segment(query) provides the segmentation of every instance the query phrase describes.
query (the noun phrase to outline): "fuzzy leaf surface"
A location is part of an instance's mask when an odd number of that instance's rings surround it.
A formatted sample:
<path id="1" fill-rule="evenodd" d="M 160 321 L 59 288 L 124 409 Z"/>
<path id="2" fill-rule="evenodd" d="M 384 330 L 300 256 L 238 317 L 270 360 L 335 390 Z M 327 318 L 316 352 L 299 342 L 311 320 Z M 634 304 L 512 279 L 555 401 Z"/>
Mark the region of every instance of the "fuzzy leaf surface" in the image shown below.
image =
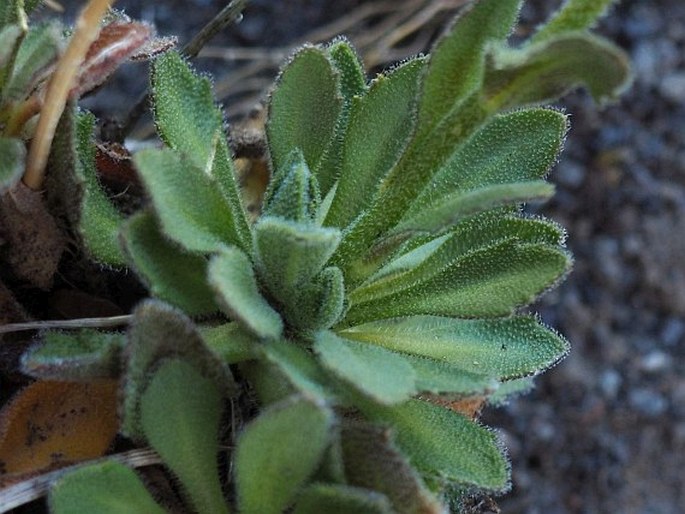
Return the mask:
<path id="1" fill-rule="evenodd" d="M 520 8 L 521 0 L 481 0 L 468 6 L 456 20 L 452 26 L 432 49 L 419 106 L 419 130 L 437 125 L 451 110 L 480 86 L 484 69 L 485 51 L 490 42 L 503 40 L 509 35 Z"/>
<path id="2" fill-rule="evenodd" d="M 544 245 L 536 244 L 520 244 L 515 241 L 509 240 L 488 247 L 473 251 L 461 257 L 434 276 L 400 291 L 367 302 L 353 303 L 345 318 L 347 324 L 357 324 L 376 319 L 423 314 L 463 317 L 492 317 L 509 315 L 517 307 L 527 305 L 559 279 L 570 267 L 570 258 L 564 251 Z"/>
<path id="3" fill-rule="evenodd" d="M 205 252 L 217 251 L 226 244 L 240 244 L 241 238 L 236 232 L 232 212 L 212 178 L 183 154 L 169 149 L 149 149 L 137 153 L 134 157 L 134 162 L 144 184 L 149 192 L 163 231 L 166 235 L 190 251 Z"/>
<path id="4" fill-rule="evenodd" d="M 13 138 L 0 137 L 0 195 L 13 186 L 21 177 L 24 170 L 26 154 L 26 149 L 22 140 Z"/>
<path id="5" fill-rule="evenodd" d="M 586 33 L 571 33 L 517 50 L 504 49 L 494 53 L 488 67 L 483 91 L 488 102 L 499 109 L 509 109 L 517 106 L 548 103 L 557 99 L 576 87 L 585 86 L 598 103 L 615 100 L 631 81 L 629 58 L 620 48 L 604 39 Z"/>
<path id="6" fill-rule="evenodd" d="M 375 321 L 340 331 L 341 335 L 349 339 L 381 346 L 396 351 L 429 358 L 449 364 L 467 372 L 502 379 L 508 379 L 535 374 L 553 365 L 567 354 L 569 347 L 567 341 L 557 334 L 539 323 L 534 317 L 524 316 L 487 320 L 475 320 L 453 319 L 435 316 L 409 316 L 411 317 Z"/>
<path id="7" fill-rule="evenodd" d="M 316 170 L 333 137 L 342 105 L 337 73 L 324 50 L 316 47 L 306 46 L 296 53 L 283 69 L 276 82 L 276 88 L 271 95 L 266 130 L 274 170 L 278 170 L 285 164 L 290 152 L 296 148 L 301 148 L 305 160 L 312 170 Z"/>
<path id="8" fill-rule="evenodd" d="M 556 36 L 570 32 L 579 31 L 593 28 L 597 21 L 604 15 L 611 4 L 615 3 L 616 0 L 566 0 L 562 8 L 557 11 L 548 22 L 541 26 L 535 35 L 531 38 L 531 42 L 535 43 L 553 38 Z"/>
<path id="9" fill-rule="evenodd" d="M 301 150 L 295 148 L 288 156 L 286 161 L 282 167 L 276 171 L 265 194 L 262 211 L 263 216 L 278 217 L 298 222 L 310 221 L 315 219 L 320 201 L 320 195 L 316 178 L 312 174 Z"/>
<path id="10" fill-rule="evenodd" d="M 410 400 L 393 408 L 362 406 L 366 415 L 373 419 L 388 423 L 395 429 L 397 445 L 407 454 L 410 460 L 423 474 L 456 483 L 492 491 L 501 491 L 507 488 L 509 480 L 509 466 L 497 440 L 495 434 L 471 421 L 464 416 L 420 400 Z"/>
<path id="11" fill-rule="evenodd" d="M 301 494 L 292 514 L 319 514 L 323 513 L 330 514 L 395 514 L 387 497 L 375 491 L 345 485 L 321 483 L 315 483 L 306 488 Z"/>
<path id="12" fill-rule="evenodd" d="M 260 415 L 246 426 L 239 438 L 235 456 L 237 497 L 241 512 L 245 514 L 279 514 L 294 501 L 299 490 L 316 469 L 328 445 L 333 421 L 333 412 L 312 400 L 299 397 L 292 397 L 263 409 Z"/>
<path id="13" fill-rule="evenodd" d="M 231 322 L 211 327 L 199 327 L 199 331 L 203 340 L 208 348 L 216 354 L 227 364 L 235 364 L 240 362 L 257 358 L 258 354 L 257 342 L 252 335 L 248 333 L 236 323 Z"/>
<path id="14" fill-rule="evenodd" d="M 395 512 L 399 514 L 444 514 L 444 508 L 430 492 L 408 460 L 395 445 L 391 433 L 387 428 L 359 422 L 347 422 L 342 425 L 341 436 L 341 450 L 347 482 L 351 485 L 366 488 L 384 494 L 390 501 Z"/>
<path id="15" fill-rule="evenodd" d="M 415 373 L 410 364 L 399 354 L 387 351 L 377 346 L 363 344 L 343 339 L 330 332 L 320 332 L 317 337 L 314 349 L 319 356 L 324 367 L 347 385 L 377 402 L 388 405 L 399 403 L 405 400 L 417 392 L 415 385 Z"/>
<path id="16" fill-rule="evenodd" d="M 404 359 L 411 364 L 416 376 L 416 387 L 419 392 L 434 394 L 446 394 L 469 395 L 489 393 L 497 389 L 498 384 L 488 372 L 478 373 L 470 371 L 465 371 L 463 366 L 458 366 L 446 361 L 415 355 L 403 354 Z"/>
<path id="17" fill-rule="evenodd" d="M 77 512 L 95 512 L 103 514 L 164 514 L 165 510 L 155 502 L 153 498 L 134 471 L 119 463 L 110 461 L 99 464 L 95 464 L 82 467 L 60 478 L 51 488 L 48 500 L 51 512 L 57 514 L 71 514 Z"/>
<path id="18" fill-rule="evenodd" d="M 121 367 L 121 352 L 125 344 L 125 334 L 100 332 L 92 329 L 83 329 L 78 331 L 70 332 L 50 331 L 44 334 L 42 342 L 34 346 L 22 356 L 22 372 L 37 378 L 59 380 L 82 380 L 112 378 L 117 378 Z"/>
<path id="19" fill-rule="evenodd" d="M 369 206 L 375 195 L 381 180 L 398 159 L 414 127 L 416 97 L 419 89 L 420 75 L 424 70 L 426 62 L 422 59 L 414 59 L 396 68 L 387 75 L 380 75 L 373 80 L 366 94 L 352 99 L 348 124 L 343 145 L 341 174 L 333 202 L 328 212 L 325 223 L 330 226 L 345 227 L 363 210 Z"/>
<path id="20" fill-rule="evenodd" d="M 409 208 L 398 229 L 434 230 L 447 225 L 460 215 L 486 210 L 511 199 L 514 203 L 527 195 L 538 196 L 549 195 L 550 189 L 536 181 L 544 177 L 557 158 L 567 129 L 567 118 L 559 112 L 546 109 L 533 109 L 497 116 L 460 148 L 433 177 Z M 509 187 L 493 188 L 505 185 Z M 449 214 L 456 209 L 456 214 Z"/>
<path id="21" fill-rule="evenodd" d="M 146 441 L 141 419 L 141 398 L 150 381 L 151 374 L 163 360 L 180 358 L 202 372 L 202 375 L 220 385 L 223 391 L 231 392 L 234 387 L 233 379 L 228 369 L 205 344 L 197 328 L 185 314 L 174 308 L 157 300 L 146 300 L 138 305 L 133 313 L 134 317 L 128 333 L 128 342 L 126 353 L 129 357 L 123 385 L 122 403 L 120 410 L 122 415 L 121 432 L 138 442 Z"/>
<path id="22" fill-rule="evenodd" d="M 121 235 L 124 248 L 135 270 L 154 296 L 177 306 L 190 315 L 206 314 L 218 311 L 219 307 L 214 299 L 214 294 L 206 279 L 208 261 L 204 256 L 188 252 L 165 237 L 162 233 L 158 223 L 150 211 L 145 210 L 134 215 L 124 225 Z"/>
<path id="23" fill-rule="evenodd" d="M 223 408 L 223 392 L 217 383 L 187 361 L 179 359 L 170 359 L 162 362 L 154 373 L 140 399 L 141 423 L 147 440 L 179 479 L 196 512 L 229 513 L 228 505 L 224 499 L 219 479 L 217 462 L 219 429 Z"/>
<path id="24" fill-rule="evenodd" d="M 217 296 L 219 302 L 225 310 L 227 314 L 244 326 L 259 338 L 279 338 L 283 329 L 283 323 L 280 316 L 260 294 L 250 260 L 244 253 L 235 248 L 225 248 L 222 252 L 213 257 L 210 262 L 208 270 L 208 279 Z"/>

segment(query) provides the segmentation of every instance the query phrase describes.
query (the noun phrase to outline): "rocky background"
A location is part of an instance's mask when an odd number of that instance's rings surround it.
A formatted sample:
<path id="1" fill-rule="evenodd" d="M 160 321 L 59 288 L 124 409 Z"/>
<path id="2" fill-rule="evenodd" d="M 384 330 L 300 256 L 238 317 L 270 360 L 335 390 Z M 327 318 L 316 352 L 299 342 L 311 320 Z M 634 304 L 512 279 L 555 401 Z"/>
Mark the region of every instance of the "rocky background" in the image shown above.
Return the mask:
<path id="1" fill-rule="evenodd" d="M 537 390 L 498 410 L 484 413 L 484 422 L 499 428 L 512 460 L 513 482 L 512 492 L 497 500 L 503 513 L 552 514 L 582 513 L 677 514 L 685 512 L 685 205 L 685 3 L 681 0 L 623 0 L 600 25 L 598 30 L 620 44 L 633 58 L 636 82 L 618 104 L 600 109 L 581 91 L 559 103 L 572 115 L 572 129 L 561 161 L 550 177 L 559 189 L 554 200 L 540 210 L 568 228 L 568 244 L 576 259 L 575 269 L 562 286 L 546 296 L 537 308 L 546 322 L 567 336 L 574 347 L 568 359 L 538 379 Z M 244 60 L 200 57 L 195 64 L 214 73 L 219 88 L 244 106 L 273 79 L 273 62 L 280 60 L 287 47 L 323 25 L 346 18 L 363 4 L 381 4 L 368 0 L 252 0 L 241 23 L 228 28 L 211 43 L 215 57 L 223 49 L 241 49 Z M 225 4 L 219 0 L 170 0 L 143 2 L 131 0 L 118 2 L 131 16 L 155 22 L 161 34 L 178 34 L 182 44 Z M 88 103 L 97 113 L 124 117 L 134 97 L 140 95 L 146 84 L 146 71 L 134 64 Z M 528 2 L 522 12 L 522 36 L 559 5 L 558 0 Z M 364 19 L 372 28 L 393 14 L 393 7 Z M 436 14 L 437 23 L 446 23 L 452 14 L 448 10 Z M 68 16 L 81 2 L 64 1 Z M 235 110 L 227 100 L 227 111 L 235 118 L 247 109 Z M 144 123 L 133 132 L 134 137 L 147 133 Z M 258 70 L 250 75 L 244 69 L 251 64 Z M 424 42 L 418 37 L 409 41 L 416 47 Z"/>

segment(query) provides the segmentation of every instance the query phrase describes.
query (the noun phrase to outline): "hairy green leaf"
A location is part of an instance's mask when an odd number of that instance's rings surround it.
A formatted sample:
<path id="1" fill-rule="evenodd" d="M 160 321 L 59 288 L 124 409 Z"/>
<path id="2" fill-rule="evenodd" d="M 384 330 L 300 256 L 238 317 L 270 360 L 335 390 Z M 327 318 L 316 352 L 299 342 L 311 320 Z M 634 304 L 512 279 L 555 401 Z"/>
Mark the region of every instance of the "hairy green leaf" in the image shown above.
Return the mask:
<path id="1" fill-rule="evenodd" d="M 282 168 L 277 170 L 275 175 L 272 179 L 265 194 L 262 211 L 263 216 L 278 217 L 294 221 L 301 222 L 314 220 L 317 216 L 318 207 L 320 202 L 320 196 L 316 179 L 311 173 L 302 153 L 299 149 L 294 149 L 288 156 L 286 161 Z"/>
<path id="2" fill-rule="evenodd" d="M 265 408 L 259 416 L 245 427 L 239 438 L 235 456 L 236 488 L 240 511 L 245 514 L 279 514 L 294 501 L 299 490 L 316 469 L 328 445 L 334 415 L 329 409 L 311 400 L 300 397 L 292 397 L 282 402 Z"/>
<path id="3" fill-rule="evenodd" d="M 579 86 L 586 86 L 595 100 L 600 103 L 615 99 L 629 85 L 631 78 L 629 59 L 623 50 L 602 38 L 583 33 L 572 33 L 553 38 L 518 50 L 503 49 L 493 54 L 488 67 L 484 87 L 484 95 L 491 108 L 506 109 L 521 105 L 541 104 L 553 101 Z"/>
<path id="4" fill-rule="evenodd" d="M 8 189 L 12 187 L 21 177 L 24 171 L 26 154 L 26 149 L 22 140 L 12 138 L 0 137 L 0 194 L 2 194 Z"/>
<path id="5" fill-rule="evenodd" d="M 307 284 L 321 271 L 339 243 L 341 233 L 336 229 L 318 227 L 312 224 L 297 223 L 272 217 L 262 217 L 254 228 L 255 249 L 257 257 L 257 268 L 265 283 L 272 293 L 284 302 L 295 293 L 297 289 Z"/>
<path id="6" fill-rule="evenodd" d="M 219 310 L 214 298 L 213 290 L 208 285 L 206 277 L 208 262 L 204 256 L 188 252 L 165 237 L 151 212 L 144 210 L 132 216 L 124 226 L 121 235 L 123 245 L 133 267 L 154 296 L 177 306 L 190 315 L 208 314 Z"/>
<path id="7" fill-rule="evenodd" d="M 352 298 L 352 303 L 345 319 L 346 324 L 351 325 L 382 318 L 426 314 L 462 317 L 492 317 L 509 315 L 515 307 L 527 305 L 559 279 L 570 268 L 570 257 L 564 252 L 546 245 L 534 244 L 521 244 L 511 240 L 506 240 L 501 243 L 467 253 L 433 276 L 399 291 L 364 302 Z"/>
<path id="8" fill-rule="evenodd" d="M 146 441 L 141 419 L 141 397 L 151 378 L 151 373 L 163 360 L 178 358 L 182 359 L 201 372 L 203 376 L 210 380 L 228 394 L 235 387 L 229 370 L 205 344 L 195 325 L 186 315 L 176 309 L 157 300 L 146 300 L 136 307 L 133 320 L 128 335 L 128 344 L 126 350 L 128 361 L 123 387 L 121 411 L 122 415 L 122 433 L 139 442 Z"/>
<path id="9" fill-rule="evenodd" d="M 520 8 L 521 0 L 481 0 L 468 6 L 456 20 L 453 25 L 432 49 L 419 106 L 419 130 L 435 126 L 456 106 L 481 86 L 484 68 L 485 54 L 490 42 L 503 40 L 509 35 Z"/>
<path id="10" fill-rule="evenodd" d="M 44 334 L 41 342 L 22 355 L 22 372 L 34 377 L 46 380 L 86 380 L 110 378 L 115 378 L 119 376 L 122 366 L 122 350 L 125 344 L 125 335 L 120 333 L 107 333 L 89 329 L 83 329 L 73 332 L 48 331 Z"/>
<path id="11" fill-rule="evenodd" d="M 337 73 L 324 50 L 316 47 L 305 46 L 295 54 L 282 70 L 277 80 L 275 89 L 272 93 L 269 104 L 269 113 L 266 128 L 273 168 L 277 170 L 284 166 L 291 151 L 297 148 L 301 149 L 305 160 L 312 170 L 316 170 L 333 137 L 342 105 Z"/>
<path id="12" fill-rule="evenodd" d="M 405 354 L 403 358 L 411 364 L 416 376 L 416 387 L 418 391 L 433 394 L 448 394 L 468 395 L 490 393 L 498 389 L 498 384 L 487 371 L 480 373 L 475 373 L 471 371 L 465 371 L 464 367 L 455 365 L 450 361 Z"/>
<path id="13" fill-rule="evenodd" d="M 4 86 L 7 80 L 12 75 L 13 61 L 16 55 L 17 48 L 25 34 L 21 27 L 16 24 L 3 25 L 0 21 L 0 102 L 2 104 Z M 0 20 L 3 18 L 0 12 Z"/>
<path id="14" fill-rule="evenodd" d="M 396 351 L 429 358 L 449 364 L 467 372 L 501 379 L 508 379 L 535 374 L 553 365 L 567 354 L 569 346 L 566 340 L 530 316 L 524 316 L 487 320 L 474 320 L 454 319 L 435 316 L 409 316 L 411 317 L 374 321 L 339 331 L 345 338 L 377 345 Z"/>
<path id="15" fill-rule="evenodd" d="M 218 300 L 227 314 L 260 338 L 279 338 L 283 329 L 283 323 L 280 316 L 267 302 L 260 294 L 251 264 L 247 256 L 237 248 L 226 248 L 211 259 L 208 271 L 209 283 L 216 293 Z"/>
<path id="16" fill-rule="evenodd" d="M 31 94 L 38 84 L 48 76 L 48 69 L 58 58 L 61 48 L 60 27 L 54 23 L 33 25 L 22 41 L 15 58 L 11 76 L 7 79 L 2 92 L 4 102 L 17 101 L 23 100 Z"/>
<path id="17" fill-rule="evenodd" d="M 253 336 L 245 331 L 239 324 L 231 322 L 215 326 L 199 326 L 199 332 L 204 342 L 209 349 L 216 354 L 227 364 L 233 364 L 244 361 L 257 358 L 259 354 L 258 349 L 257 342 Z"/>
<path id="18" fill-rule="evenodd" d="M 183 154 L 169 149 L 149 149 L 137 153 L 134 157 L 135 164 L 144 184 L 149 192 L 164 233 L 190 251 L 205 252 L 217 251 L 227 244 L 240 244 L 241 238 L 235 229 L 233 213 L 212 178 Z"/>
<path id="19" fill-rule="evenodd" d="M 392 437 L 385 428 L 358 422 L 345 422 L 342 427 L 341 442 L 345 474 L 349 485 L 367 488 L 384 494 L 390 501 L 395 512 L 399 514 L 443 514 L 444 508 L 428 490 L 405 456 L 396 447 Z"/>
<path id="20" fill-rule="evenodd" d="M 165 510 L 155 502 L 153 498 L 134 471 L 122 464 L 111 461 L 81 467 L 61 477 L 52 485 L 48 498 L 50 512 L 57 514 L 72 514 L 78 512 L 87 512 L 103 514 L 164 514 Z"/>
<path id="21" fill-rule="evenodd" d="M 548 189 L 536 182 L 521 187 L 517 184 L 543 178 L 557 158 L 567 129 L 567 118 L 561 113 L 547 109 L 530 109 L 497 116 L 460 148 L 433 177 L 409 208 L 398 229 L 420 229 L 433 230 L 449 224 L 453 219 L 468 213 L 491 208 L 496 199 L 506 200 L 508 195 L 516 201 L 518 195 L 550 193 Z M 495 188 L 487 187 L 508 184 L 508 188 Z M 451 217 L 450 211 L 457 208 L 457 213 Z"/>
<path id="22" fill-rule="evenodd" d="M 381 180 L 399 158 L 413 129 L 415 117 L 414 113 L 417 93 L 419 88 L 419 78 L 426 62 L 422 59 L 414 59 L 396 68 L 387 75 L 379 75 L 371 84 L 367 93 L 352 100 L 349 116 L 349 122 L 345 136 L 341 158 L 342 162 L 341 175 L 333 201 L 326 218 L 325 225 L 345 227 L 362 211 L 369 206 L 375 195 Z"/>
<path id="23" fill-rule="evenodd" d="M 377 402 L 388 405 L 397 403 L 405 400 L 417 392 L 415 385 L 415 375 L 412 367 L 401 355 L 387 351 L 374 345 L 367 345 L 343 339 L 330 332 L 319 332 L 313 349 L 318 353 L 324 367 L 348 386 L 367 396 Z"/>
<path id="24" fill-rule="evenodd" d="M 300 495 L 293 514 L 377 514 L 394 514 L 391 504 L 385 496 L 375 491 L 346 485 L 319 483 L 315 483 L 306 488 Z"/>
<path id="25" fill-rule="evenodd" d="M 223 496 L 217 468 L 218 438 L 223 406 L 223 392 L 214 380 L 204 376 L 203 372 L 185 360 L 174 358 L 162 361 L 152 376 L 140 399 L 141 424 L 147 441 L 159 454 L 167 465 L 179 479 L 196 512 L 229 513 L 228 506 Z"/>
<path id="26" fill-rule="evenodd" d="M 509 467 L 506 459 L 494 434 L 463 416 L 452 411 L 420 400 L 410 400 L 400 405 L 391 407 L 372 406 L 368 405 L 362 407 L 366 415 L 373 419 L 389 423 L 396 431 L 396 443 L 409 457 L 413 465 L 426 475 L 457 483 L 493 491 L 501 491 L 507 488 L 509 481 Z"/>
<path id="27" fill-rule="evenodd" d="M 202 170 L 208 170 L 214 157 L 216 139 L 223 137 L 223 115 L 215 103 L 210 78 L 198 76 L 177 52 L 171 51 L 163 54 L 154 61 L 152 68 L 152 103 L 158 132 L 168 146 L 186 155 L 194 166 Z"/>
<path id="28" fill-rule="evenodd" d="M 617 0 L 566 0 L 562 8 L 558 10 L 548 22 L 542 25 L 531 39 L 531 43 L 535 43 L 554 38 L 556 36 L 570 32 L 586 30 L 592 28 L 596 24 L 597 20 L 604 16 L 609 6 Z"/>

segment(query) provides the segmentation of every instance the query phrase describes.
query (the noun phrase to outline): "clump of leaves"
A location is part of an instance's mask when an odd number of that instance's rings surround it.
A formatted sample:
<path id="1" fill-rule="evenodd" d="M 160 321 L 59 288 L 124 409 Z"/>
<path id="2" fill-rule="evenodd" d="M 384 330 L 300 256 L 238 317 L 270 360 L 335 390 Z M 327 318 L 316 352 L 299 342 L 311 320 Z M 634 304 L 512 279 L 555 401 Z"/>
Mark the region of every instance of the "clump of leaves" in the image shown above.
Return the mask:
<path id="1" fill-rule="evenodd" d="M 572 266 L 560 225 L 525 213 L 522 204 L 551 197 L 554 188 L 544 179 L 558 157 L 569 126 L 566 114 L 540 106 L 583 84 L 599 102 L 614 98 L 629 81 L 628 61 L 620 50 L 587 30 L 608 3 L 571 0 L 527 42 L 513 49 L 507 42 L 521 5 L 519 0 L 479 0 L 467 6 L 426 57 L 412 58 L 368 82 L 354 49 L 343 38 L 325 46 L 304 46 L 285 64 L 269 98 L 266 130 L 271 177 L 258 218 L 249 222 L 236 180 L 221 111 L 215 104 L 209 79 L 196 74 L 179 54 L 170 51 L 153 61 L 152 100 L 158 132 L 166 147 L 138 152 L 133 159 L 151 204 L 124 222 L 106 210 L 91 210 L 86 220 L 101 237 L 89 250 L 99 261 L 119 266 L 124 258 L 154 296 L 137 307 L 122 351 L 93 345 L 47 345 L 26 356 L 25 367 L 38 376 L 42 368 L 99 377 L 122 365 L 122 433 L 135 441 L 153 447 L 178 479 L 189 509 L 197 512 L 294 513 L 342 512 L 415 513 L 457 509 L 464 494 L 476 491 L 498 494 L 509 487 L 509 464 L 496 434 L 473 419 L 482 403 L 497 403 L 529 386 L 531 378 L 559 361 L 568 352 L 568 342 L 522 309 L 559 282 Z M 120 465 L 85 467 L 56 483 L 49 498 L 56 513 L 86 511 L 96 497 L 111 498 L 111 488 L 127 488 L 127 496 L 98 506 L 98 512 L 151 512 L 154 501 L 135 475 Z M 218 473 L 217 458 L 227 400 L 239 392 L 257 397 L 257 414 L 244 426 L 232 425 L 236 446 L 227 452 L 228 472 Z M 92 117 L 69 109 L 62 118 L 70 142 L 61 148 L 88 173 L 92 166 Z"/>

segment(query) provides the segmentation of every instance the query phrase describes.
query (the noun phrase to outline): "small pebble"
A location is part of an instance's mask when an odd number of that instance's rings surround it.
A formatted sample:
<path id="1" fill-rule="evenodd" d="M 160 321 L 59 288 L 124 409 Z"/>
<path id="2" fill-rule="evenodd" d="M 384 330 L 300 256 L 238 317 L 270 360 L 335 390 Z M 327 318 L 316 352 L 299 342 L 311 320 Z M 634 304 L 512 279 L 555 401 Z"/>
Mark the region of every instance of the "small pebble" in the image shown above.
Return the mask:
<path id="1" fill-rule="evenodd" d="M 664 98 L 678 104 L 682 103 L 685 99 L 685 72 L 678 72 L 672 73 L 663 78 L 659 87 L 659 91 Z"/>
<path id="2" fill-rule="evenodd" d="M 654 350 L 649 353 L 640 359 L 639 366 L 641 370 L 651 373 L 657 373 L 663 371 L 669 366 L 671 358 L 668 354 L 658 350 Z"/>
<path id="3" fill-rule="evenodd" d="M 614 369 L 608 369 L 603 371 L 600 377 L 599 384 L 604 396 L 608 399 L 615 399 L 620 389 L 623 380 L 620 374 Z"/>
<path id="4" fill-rule="evenodd" d="M 646 388 L 639 388 L 631 391 L 628 397 L 629 405 L 638 412 L 643 415 L 650 417 L 655 417 L 663 415 L 666 411 L 668 407 L 668 402 L 664 396 L 653 390 Z"/>

